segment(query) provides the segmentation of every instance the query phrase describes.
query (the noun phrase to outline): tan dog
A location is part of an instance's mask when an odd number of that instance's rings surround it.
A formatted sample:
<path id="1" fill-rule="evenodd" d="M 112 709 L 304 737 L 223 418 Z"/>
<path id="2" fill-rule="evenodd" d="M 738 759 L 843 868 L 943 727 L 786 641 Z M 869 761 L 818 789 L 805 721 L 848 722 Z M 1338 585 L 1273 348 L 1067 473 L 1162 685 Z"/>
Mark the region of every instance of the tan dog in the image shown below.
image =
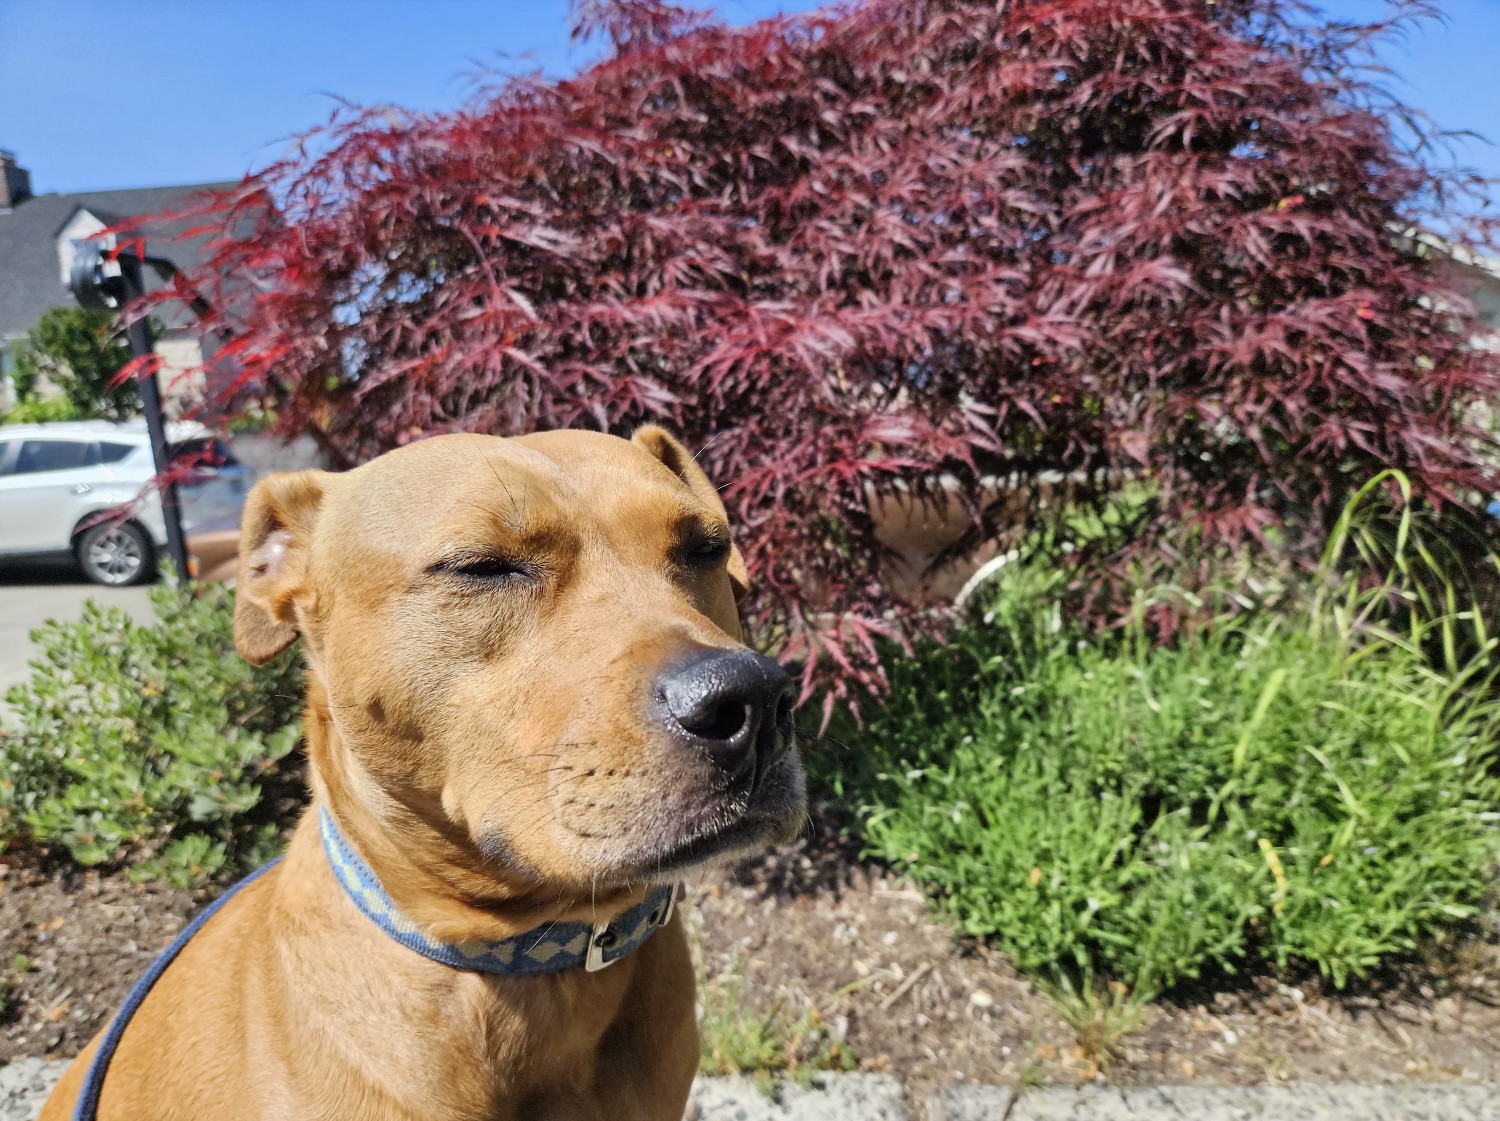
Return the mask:
<path id="1" fill-rule="evenodd" d="M 803 779 L 792 736 L 790 682 L 778 666 L 741 646 L 736 604 L 747 579 L 715 490 L 675 439 L 649 426 L 629 441 L 587 432 L 553 432 L 515 440 L 453 435 L 413 444 L 345 474 L 310 472 L 269 477 L 256 487 L 245 509 L 235 635 L 243 656 L 264 663 L 300 636 L 308 668 L 307 741 L 314 799 L 281 864 L 233 898 L 181 952 L 130 1024 L 103 1085 L 102 1121 L 290 1119 L 680 1119 L 698 1059 L 693 975 L 680 915 L 611 967 L 510 978 L 449 968 L 394 941 L 359 910 L 334 876 L 320 843 L 316 811 L 323 805 L 405 915 L 444 943 L 495 941 L 562 921 L 592 922 L 622 913 L 695 864 L 794 836 L 804 817 Z M 69 1118 L 98 1038 L 68 1071 L 43 1110 L 44 1121 Z"/>

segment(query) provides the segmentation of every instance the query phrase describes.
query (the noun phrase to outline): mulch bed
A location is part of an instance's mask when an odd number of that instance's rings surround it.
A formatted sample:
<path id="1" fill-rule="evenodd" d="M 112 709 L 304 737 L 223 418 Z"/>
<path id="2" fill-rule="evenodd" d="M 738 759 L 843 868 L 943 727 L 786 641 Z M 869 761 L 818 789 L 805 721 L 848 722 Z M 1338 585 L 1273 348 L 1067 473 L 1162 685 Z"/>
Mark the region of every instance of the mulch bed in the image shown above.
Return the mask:
<path id="1" fill-rule="evenodd" d="M 889 1070 L 917 1088 L 954 1079 L 1010 1083 L 1253 1083 L 1270 1080 L 1380 1083 L 1464 1079 L 1500 1082 L 1500 957 L 1493 942 L 1477 939 L 1450 950 L 1438 964 L 1414 964 L 1341 994 L 1324 990 L 1315 979 L 1261 976 L 1180 993 L 1147 1008 L 1143 1024 L 1120 1042 L 1120 1054 L 1101 1067 L 1041 992 L 1015 972 L 1006 957 L 931 920 L 921 895 L 879 867 L 863 864 L 828 830 L 822 838 L 804 841 L 695 885 L 690 911 L 709 976 L 739 973 L 741 1000 L 751 1008 L 815 1006 L 834 1034 L 846 1039 L 866 1070 Z M 102 874 L 12 851 L 0 859 L 0 1064 L 20 1056 L 66 1057 L 76 1053 L 104 1023 L 132 983 L 210 895 L 133 882 L 122 872 Z"/>
<path id="2" fill-rule="evenodd" d="M 23 1056 L 69 1057 L 81 1049 L 104 1024 L 135 982 L 210 895 L 131 881 L 123 872 L 104 875 L 64 863 L 49 864 L 33 853 L 11 851 L 0 856 L 0 1032 L 0 1062 Z"/>

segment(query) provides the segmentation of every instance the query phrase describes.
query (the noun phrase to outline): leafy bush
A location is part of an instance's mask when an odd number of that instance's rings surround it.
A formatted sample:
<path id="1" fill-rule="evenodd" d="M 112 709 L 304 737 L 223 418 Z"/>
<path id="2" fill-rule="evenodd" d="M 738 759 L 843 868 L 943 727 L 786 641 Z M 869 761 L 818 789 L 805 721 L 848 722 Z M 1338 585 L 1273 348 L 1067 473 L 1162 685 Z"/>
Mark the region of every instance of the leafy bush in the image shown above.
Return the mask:
<path id="1" fill-rule="evenodd" d="M 77 623 L 48 622 L 31 635 L 41 649 L 31 679 L 8 690 L 11 728 L 0 735 L 0 844 L 18 837 L 38 843 L 61 845 L 83 865 L 131 857 L 145 875 L 166 874 L 175 882 L 191 882 L 231 862 L 256 863 L 268 856 L 275 830 L 262 794 L 278 779 L 278 765 L 299 742 L 300 663 L 292 653 L 258 669 L 236 656 L 232 639 L 233 591 L 220 584 L 190 589 L 165 580 L 150 591 L 158 618 L 152 625 L 138 624 L 125 610 L 88 601 Z"/>
<path id="2" fill-rule="evenodd" d="M 0 418 L 0 423 L 9 424 L 30 424 L 47 423 L 79 419 L 80 414 L 71 401 L 65 396 L 45 398 L 31 396 L 22 400 Z"/>
<path id="3" fill-rule="evenodd" d="M 1431 147 L 1402 146 L 1390 121 L 1410 119 L 1363 76 L 1364 47 L 1390 25 L 1324 27 L 1294 0 L 868 0 L 736 28 L 655 0 L 581 0 L 578 30 L 610 37 L 614 53 L 565 82 L 520 77 L 449 115 L 351 110 L 267 169 L 203 205 L 221 240 L 163 301 L 211 292 L 218 327 L 238 333 L 223 350 L 225 392 L 264 395 L 284 436 L 308 432 L 349 465 L 426 434 L 587 426 L 621 432 L 649 419 L 675 426 L 720 483 L 753 577 L 751 628 L 842 687 L 880 682 L 870 635 L 931 623 L 887 583 L 871 502 L 950 492 L 991 533 L 1009 524 L 1016 505 L 987 481 L 1066 479 L 1082 501 L 1110 493 L 1125 472 L 1159 482 L 1137 520 L 1096 555 L 1106 594 L 1137 564 L 1178 556 L 1186 538 L 1214 551 L 1260 540 L 1311 559 L 1355 480 L 1389 464 L 1408 468 L 1420 493 L 1463 505 L 1496 482 L 1466 405 L 1500 394 L 1497 358 L 1465 343 L 1477 330 L 1427 241 L 1394 232 L 1431 227 L 1474 180 L 1423 163 Z"/>
<path id="4" fill-rule="evenodd" d="M 870 848 L 920 880 L 964 931 L 994 938 L 1023 968 L 1091 982 L 1095 969 L 1148 993 L 1195 975 L 1211 962 L 1231 971 L 1253 960 L 1313 963 L 1338 985 L 1475 911 L 1500 855 L 1500 783 L 1494 763 L 1499 705 L 1491 688 L 1494 644 L 1476 611 L 1433 617 L 1398 581 L 1367 589 L 1351 574 L 1338 596 L 1316 595 L 1297 610 L 1222 616 L 1171 646 L 1150 647 L 1139 628 L 1104 639 L 1073 624 L 1060 610 L 1058 575 L 1038 565 L 1010 575 L 983 616 L 959 630 L 950 646 L 926 646 L 911 660 L 892 656 L 890 705 L 844 735 L 859 746 L 826 766 L 825 783 L 854 804 Z M 1467 628 L 1474 659 L 1458 661 L 1455 626 Z M 1345 522 L 1329 553 L 1336 557 L 1350 534 Z M 1435 667 L 1426 649 L 1448 650 Z"/>

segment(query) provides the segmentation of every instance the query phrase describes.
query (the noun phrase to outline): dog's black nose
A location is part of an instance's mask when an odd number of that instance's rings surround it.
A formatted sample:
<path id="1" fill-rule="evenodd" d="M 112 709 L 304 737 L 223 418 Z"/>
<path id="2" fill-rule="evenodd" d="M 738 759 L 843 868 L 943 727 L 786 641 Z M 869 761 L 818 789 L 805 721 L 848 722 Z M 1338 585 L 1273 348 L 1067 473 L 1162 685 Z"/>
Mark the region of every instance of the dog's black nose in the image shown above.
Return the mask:
<path id="1" fill-rule="evenodd" d="M 789 751 L 793 736 L 792 711 L 796 696 L 791 678 L 776 661 L 744 649 L 707 649 L 696 653 L 666 670 L 659 680 L 659 694 L 670 717 L 695 746 L 706 752 L 734 783 L 751 782 Z"/>

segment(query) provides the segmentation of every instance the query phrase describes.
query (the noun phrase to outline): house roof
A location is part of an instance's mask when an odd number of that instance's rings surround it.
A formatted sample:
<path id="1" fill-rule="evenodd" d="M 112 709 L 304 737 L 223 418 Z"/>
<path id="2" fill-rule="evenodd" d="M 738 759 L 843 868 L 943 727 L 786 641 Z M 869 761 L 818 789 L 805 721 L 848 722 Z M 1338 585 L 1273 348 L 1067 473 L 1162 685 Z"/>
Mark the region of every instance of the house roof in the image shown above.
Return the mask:
<path id="1" fill-rule="evenodd" d="M 231 188 L 234 183 L 210 183 L 206 184 L 64 194 L 48 194 L 26 198 L 7 212 L 0 212 L 0 339 L 17 336 L 34 327 L 43 313 L 53 307 L 72 304 L 72 296 L 60 281 L 56 237 L 81 207 L 108 224 L 133 216 L 155 213 L 179 207 L 195 195 L 209 190 Z M 150 253 L 171 258 L 181 268 L 189 268 L 201 262 L 207 247 L 203 238 L 173 244 L 164 240 L 184 223 L 164 223 L 145 228 Z"/>

